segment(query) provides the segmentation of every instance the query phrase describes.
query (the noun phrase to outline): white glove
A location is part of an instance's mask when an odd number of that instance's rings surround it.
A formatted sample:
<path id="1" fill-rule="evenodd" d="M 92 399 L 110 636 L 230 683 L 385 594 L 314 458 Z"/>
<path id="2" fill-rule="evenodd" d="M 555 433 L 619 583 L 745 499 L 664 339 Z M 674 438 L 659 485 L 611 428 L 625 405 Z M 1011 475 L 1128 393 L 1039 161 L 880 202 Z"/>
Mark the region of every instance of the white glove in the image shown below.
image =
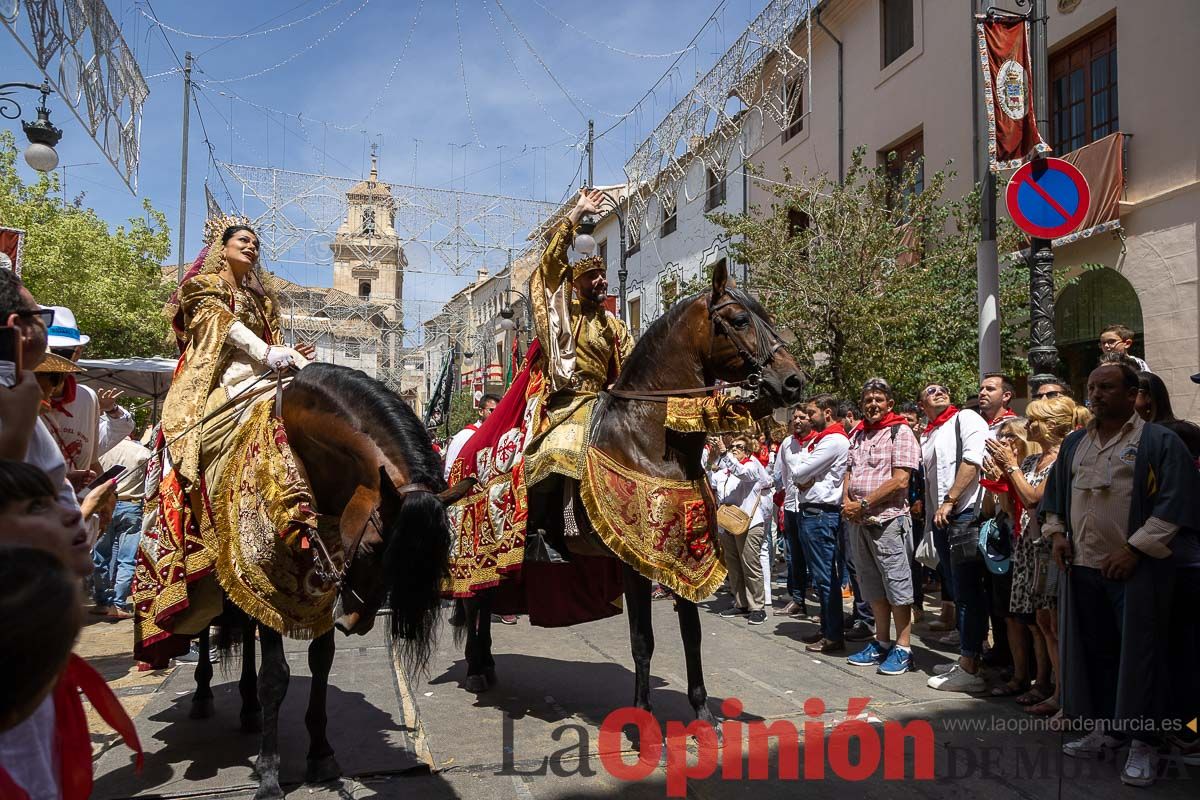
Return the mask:
<path id="1" fill-rule="evenodd" d="M 290 367 L 298 369 L 307 366 L 308 362 L 302 355 L 292 348 L 283 346 L 270 346 L 267 351 L 265 361 L 270 368 L 277 371 L 282 371 Z"/>

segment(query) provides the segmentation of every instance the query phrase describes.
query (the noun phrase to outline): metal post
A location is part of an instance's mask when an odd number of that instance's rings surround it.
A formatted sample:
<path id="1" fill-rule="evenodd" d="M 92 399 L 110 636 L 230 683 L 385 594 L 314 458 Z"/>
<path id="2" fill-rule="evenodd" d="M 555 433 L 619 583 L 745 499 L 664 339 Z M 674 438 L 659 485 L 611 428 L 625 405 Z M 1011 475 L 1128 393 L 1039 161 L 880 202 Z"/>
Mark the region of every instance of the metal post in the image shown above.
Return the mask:
<path id="1" fill-rule="evenodd" d="M 177 258 L 178 281 L 182 282 L 186 268 L 184 252 L 186 229 L 188 158 L 188 146 L 191 92 L 191 78 L 192 56 L 190 51 L 185 53 L 185 59 L 183 93 L 182 146 L 181 163 L 180 206 Z"/>
<path id="2" fill-rule="evenodd" d="M 619 281 L 619 317 L 622 322 L 627 323 L 626 295 L 627 279 L 628 272 L 626 264 L 626 244 L 627 240 L 625 222 L 623 216 L 618 215 L 619 229 L 619 251 L 620 255 L 618 275 Z"/>
<path id="3" fill-rule="evenodd" d="M 594 121 L 589 119 L 588 124 L 588 141 L 587 145 L 588 165 L 588 181 L 587 185 L 590 187 L 595 187 L 594 172 Z"/>
<path id="4" fill-rule="evenodd" d="M 1052 379 L 1057 369 L 1058 355 L 1055 339 L 1054 280 L 1054 258 L 1050 240 L 1033 238 L 1030 249 L 1030 346 L 1028 356 L 1031 371 L 1030 384 L 1035 385 Z M 1047 119 L 1048 52 L 1046 0 L 1033 0 L 1031 23 L 1031 64 L 1035 114 L 1040 121 Z"/>
<path id="5" fill-rule="evenodd" d="M 980 375 L 1001 371 L 998 246 L 996 240 L 996 178 L 989 165 L 986 147 L 981 146 L 979 132 L 983 112 L 979 100 L 982 96 L 980 85 L 982 78 L 978 65 L 974 11 L 974 6 L 970 25 L 973 80 L 973 108 L 975 136 L 975 172 L 980 182 L 980 241 L 977 247 L 978 358 Z"/>

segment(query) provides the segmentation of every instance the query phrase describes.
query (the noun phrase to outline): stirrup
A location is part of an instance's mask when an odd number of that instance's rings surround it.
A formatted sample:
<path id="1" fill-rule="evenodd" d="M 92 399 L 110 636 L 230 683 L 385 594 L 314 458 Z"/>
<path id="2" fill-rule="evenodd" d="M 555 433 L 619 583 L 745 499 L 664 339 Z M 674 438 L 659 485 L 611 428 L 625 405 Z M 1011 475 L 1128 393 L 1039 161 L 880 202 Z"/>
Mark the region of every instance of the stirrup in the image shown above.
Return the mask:
<path id="1" fill-rule="evenodd" d="M 569 559 L 549 542 L 549 537 L 544 529 L 539 528 L 531 533 L 527 534 L 524 560 L 529 561 L 557 564 L 569 563 Z"/>

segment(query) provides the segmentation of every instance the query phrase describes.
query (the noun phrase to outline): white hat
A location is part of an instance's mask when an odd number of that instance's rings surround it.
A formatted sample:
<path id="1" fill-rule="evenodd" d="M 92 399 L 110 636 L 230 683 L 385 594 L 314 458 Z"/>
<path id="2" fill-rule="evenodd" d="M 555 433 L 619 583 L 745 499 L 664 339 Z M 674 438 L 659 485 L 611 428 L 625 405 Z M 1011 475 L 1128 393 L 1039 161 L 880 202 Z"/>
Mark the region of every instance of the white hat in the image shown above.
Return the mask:
<path id="1" fill-rule="evenodd" d="M 66 348 L 86 345 L 90 341 L 90 337 L 80 333 L 74 314 L 68 307 L 53 306 L 54 318 L 52 325 L 48 329 L 48 348 Z"/>

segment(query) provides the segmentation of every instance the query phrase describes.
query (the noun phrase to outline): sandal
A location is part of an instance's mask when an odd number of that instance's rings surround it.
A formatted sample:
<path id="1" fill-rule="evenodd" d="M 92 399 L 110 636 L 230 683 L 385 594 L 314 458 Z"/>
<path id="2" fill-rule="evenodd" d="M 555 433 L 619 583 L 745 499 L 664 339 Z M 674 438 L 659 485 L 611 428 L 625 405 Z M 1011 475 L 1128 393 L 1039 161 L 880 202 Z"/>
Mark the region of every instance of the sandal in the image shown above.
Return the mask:
<path id="1" fill-rule="evenodd" d="M 1016 703 L 1023 706 L 1031 706 L 1046 700 L 1049 696 L 1037 687 L 1033 687 L 1023 694 L 1014 699 Z"/>
<path id="2" fill-rule="evenodd" d="M 1027 689 L 1029 685 L 1027 681 L 1021 681 L 1011 680 L 990 690 L 990 695 L 994 697 L 1006 697 L 1015 695 Z"/>
<path id="3" fill-rule="evenodd" d="M 1050 697 L 1033 705 L 1027 706 L 1023 709 L 1028 713 L 1038 716 L 1049 716 L 1054 715 L 1061 711 L 1060 705 Z"/>

